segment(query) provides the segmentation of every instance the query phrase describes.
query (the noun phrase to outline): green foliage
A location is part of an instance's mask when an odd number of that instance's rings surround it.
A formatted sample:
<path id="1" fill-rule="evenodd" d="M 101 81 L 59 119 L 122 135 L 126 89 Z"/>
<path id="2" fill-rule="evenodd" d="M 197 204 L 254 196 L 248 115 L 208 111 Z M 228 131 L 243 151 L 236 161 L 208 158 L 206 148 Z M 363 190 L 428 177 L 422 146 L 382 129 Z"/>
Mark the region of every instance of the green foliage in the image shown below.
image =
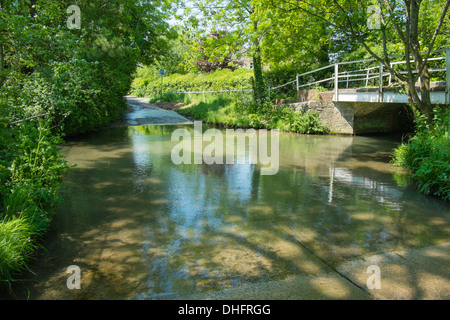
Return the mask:
<path id="1" fill-rule="evenodd" d="M 110 1 L 106 4 L 95 1 L 77 1 L 82 17 L 82 25 L 80 30 L 66 28 L 67 10 L 72 1 L 36 0 L 33 4 L 1 2 L 0 19 L 2 25 L 0 34 L 2 70 L 0 76 L 0 96 L 9 106 L 11 119 L 21 119 L 28 116 L 49 113 L 55 127 L 67 135 L 73 135 L 98 129 L 116 119 L 125 108 L 124 96 L 128 92 L 137 63 L 141 61 L 148 63 L 155 61 L 157 57 L 167 51 L 168 43 L 175 35 L 164 20 L 173 3 L 164 1 L 141 2 L 136 0 Z"/>
<path id="2" fill-rule="evenodd" d="M 63 142 L 48 129 L 48 125 L 25 122 L 11 128 L 2 127 L 2 139 L 0 145 L 0 176 L 2 182 L 0 192 L 1 201 L 0 212 L 0 232 L 1 236 L 0 253 L 0 280 L 10 281 L 21 271 L 25 268 L 27 262 L 31 257 L 34 251 L 38 246 L 38 241 L 46 232 L 50 224 L 53 211 L 60 198 L 59 190 L 62 184 L 61 176 L 68 168 L 59 151 L 58 145 Z"/>
<path id="3" fill-rule="evenodd" d="M 416 134 L 410 141 L 399 146 L 394 152 L 393 164 L 406 168 L 412 173 L 412 177 L 417 183 L 419 191 L 425 194 L 430 194 L 441 198 L 445 200 L 450 200 L 450 140 L 449 135 L 450 115 L 450 111 L 435 110 L 433 123 L 429 124 L 424 116 L 417 115 L 416 126 L 417 130 Z"/>
<path id="4" fill-rule="evenodd" d="M 254 81 L 253 85 L 254 95 L 255 101 L 260 104 L 262 103 L 268 99 L 268 95 L 263 76 L 262 69 L 262 65 L 261 52 L 259 47 L 257 47 L 253 56 L 254 70 Z"/>
<path id="5" fill-rule="evenodd" d="M 0 281 L 5 280 L 12 281 L 17 271 L 25 269 L 29 259 L 36 248 L 34 241 L 32 241 L 35 235 L 29 222 L 26 218 L 14 218 L 16 219 L 5 220 L 0 223 Z"/>
<path id="6" fill-rule="evenodd" d="M 151 1 L 125 0 L 100 1 L 34 0 L 30 1 L 0 1 L 0 217 L 0 281 L 11 281 L 23 271 L 48 228 L 56 205 L 60 199 L 61 177 L 67 168 L 58 147 L 63 141 L 60 136 L 69 136 L 98 129 L 118 118 L 126 106 L 123 97 L 129 90 L 137 63 L 151 63 L 168 50 L 168 42 L 176 36 L 165 21 L 174 2 L 161 0 Z M 65 26 L 68 16 L 67 9 L 72 4 L 79 5 L 81 13 L 81 29 L 70 30 Z"/>
<path id="7" fill-rule="evenodd" d="M 198 59 L 199 51 L 199 43 L 198 36 L 195 31 L 192 31 L 187 28 L 178 28 L 177 33 L 177 39 L 170 39 L 168 43 L 168 50 L 159 57 L 156 62 L 151 65 L 151 68 L 156 69 L 156 75 L 159 69 L 164 68 L 168 74 L 172 74 L 177 73 L 182 74 L 186 74 L 190 72 L 196 72 L 197 68 L 194 62 Z M 138 73 L 137 77 L 140 77 Z"/>
<path id="8" fill-rule="evenodd" d="M 162 97 L 155 97 L 149 100 L 149 103 L 164 102 L 174 102 L 183 101 L 185 95 L 183 94 L 176 94 L 171 92 L 167 92 L 169 93 L 165 93 Z"/>
<path id="9" fill-rule="evenodd" d="M 227 69 L 212 72 L 214 73 L 196 75 L 192 74 L 180 75 L 182 74 L 173 74 L 163 78 L 163 92 L 170 92 L 174 93 L 178 92 L 197 91 L 204 91 L 236 90 L 247 89 L 251 88 L 251 81 L 252 71 L 245 69 L 240 69 L 233 71 Z M 161 78 L 151 76 L 147 78 L 135 78 L 132 83 L 130 93 L 134 96 L 155 98 L 160 96 L 161 84 Z M 138 73 L 144 74 L 145 70 L 138 70 Z"/>
<path id="10" fill-rule="evenodd" d="M 284 66 L 286 67 L 274 68 L 263 72 L 264 82 L 271 87 L 277 87 L 283 85 L 296 79 L 297 74 L 301 73 L 303 70 L 289 66 L 290 67 Z M 271 91 L 270 98 L 273 99 L 296 99 L 297 95 L 296 83 L 295 82 L 291 85 L 287 85 L 275 90 Z"/>
<path id="11" fill-rule="evenodd" d="M 270 121 L 269 128 L 274 129 L 278 129 L 282 131 L 301 133 L 308 134 L 321 134 L 326 132 L 325 128 L 319 118 L 318 113 L 311 111 L 301 111 L 297 112 L 290 107 L 286 106 L 282 106 L 275 111 L 270 112 L 268 117 L 267 117 Z"/>
<path id="12" fill-rule="evenodd" d="M 104 69 L 110 68 L 97 62 L 89 62 L 83 59 L 75 59 L 62 63 L 54 62 L 44 70 L 35 72 L 28 77 L 23 77 L 19 80 L 7 80 L 0 95 L 4 94 L 3 99 L 14 107 L 11 111 L 11 118 L 18 119 L 40 114 L 50 114 L 48 118 L 67 135 L 73 135 L 98 129 L 118 118 L 125 107 L 123 96 L 128 86 L 125 82 L 131 82 L 131 78 L 123 79 Z M 17 91 L 12 96 L 11 91 Z"/>
<path id="13" fill-rule="evenodd" d="M 185 108 L 179 110 L 180 113 L 186 116 L 201 120 L 209 124 L 222 125 L 229 127 L 240 128 L 275 129 L 282 131 L 310 134 L 321 134 L 326 132 L 326 128 L 322 123 L 317 113 L 311 111 L 305 112 L 297 112 L 288 106 L 275 108 L 269 101 L 261 105 L 257 103 L 248 95 L 241 95 L 238 97 L 229 97 L 219 96 L 209 102 L 198 101 Z"/>
<path id="14" fill-rule="evenodd" d="M 233 46 L 227 44 L 227 31 L 213 31 L 205 37 L 201 39 L 198 58 L 195 62 L 197 69 L 201 72 L 209 73 L 218 70 L 226 69 L 235 70 L 238 66 L 235 60 L 236 50 Z M 220 46 L 225 46 L 229 48 L 226 52 L 215 52 Z M 212 48 L 212 53 L 207 51 Z"/>
<path id="15" fill-rule="evenodd" d="M 227 1 L 215 0 L 193 0 L 192 3 L 199 11 L 191 13 L 196 15 L 200 12 L 204 18 L 202 24 L 196 19 L 187 21 L 195 21 L 196 25 L 202 27 L 207 30 L 206 34 L 220 30 L 226 31 L 219 38 L 211 37 L 202 46 L 203 51 L 210 62 L 222 62 L 228 57 L 231 65 L 233 60 L 238 60 L 242 57 L 252 57 L 254 66 L 253 71 L 253 84 L 255 98 L 258 103 L 262 103 L 267 98 L 267 92 L 262 73 L 262 57 L 261 46 L 263 35 L 265 31 L 261 26 L 261 22 L 259 16 L 254 14 L 260 10 L 260 5 L 259 1 L 245 0 L 231 0 Z M 235 55 L 237 59 L 231 57 Z"/>
<path id="16" fill-rule="evenodd" d="M 254 14 L 264 35 L 261 46 L 265 62 L 270 64 L 273 69 L 294 69 L 307 71 L 320 67 L 329 63 L 329 59 L 330 54 L 334 54 L 340 50 L 337 45 L 337 38 L 332 26 L 324 20 L 329 15 L 311 16 L 300 10 L 296 7 L 303 7 L 300 3 L 290 2 L 282 0 L 261 0 L 257 1 L 259 10 L 256 10 Z M 316 6 L 325 3 L 325 1 L 315 1 Z M 348 49 L 343 51 L 348 52 Z"/>

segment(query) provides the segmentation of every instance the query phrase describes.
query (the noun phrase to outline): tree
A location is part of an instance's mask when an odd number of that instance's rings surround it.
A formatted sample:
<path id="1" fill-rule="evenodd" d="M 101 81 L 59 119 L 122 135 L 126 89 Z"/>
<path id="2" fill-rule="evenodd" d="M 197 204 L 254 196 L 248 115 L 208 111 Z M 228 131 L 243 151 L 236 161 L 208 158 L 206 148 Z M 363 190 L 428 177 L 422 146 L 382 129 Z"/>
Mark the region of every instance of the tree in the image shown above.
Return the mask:
<path id="1" fill-rule="evenodd" d="M 261 48 L 263 33 L 257 13 L 259 6 L 255 6 L 252 0 L 193 0 L 194 7 L 201 12 L 204 17 L 204 22 L 203 27 L 210 32 L 219 30 L 226 31 L 225 36 L 221 37 L 214 47 L 213 52 L 217 55 L 224 56 L 235 51 L 238 48 L 242 55 L 248 54 L 253 57 L 254 87 L 255 99 L 259 104 L 267 99 L 267 92 L 262 73 L 262 57 Z"/>
<path id="2" fill-rule="evenodd" d="M 54 120 L 55 127 L 61 128 L 61 123 L 64 122 L 66 132 L 73 133 L 95 129 L 115 119 L 125 107 L 124 95 L 128 92 L 132 81 L 132 77 L 138 63 L 150 63 L 156 60 L 167 51 L 169 42 L 175 35 L 165 20 L 169 17 L 171 1 L 113 0 L 108 1 L 94 0 L 40 0 L 12 1 L 0 0 L 0 55 L 1 59 L 0 78 L 0 105 L 8 106 L 7 111 L 13 119 L 45 113 Z M 81 29 L 68 29 L 67 22 L 70 15 L 66 9 L 75 2 L 79 7 L 81 15 Z"/>
<path id="3" fill-rule="evenodd" d="M 168 50 L 158 58 L 156 63 L 154 64 L 157 69 L 156 72 L 159 76 L 158 69 L 164 68 L 169 75 L 174 73 L 185 74 L 198 71 L 195 65 L 196 58 L 198 60 L 199 42 L 197 40 L 196 33 L 182 26 L 176 26 L 177 38 L 168 40 Z"/>
<path id="4" fill-rule="evenodd" d="M 199 71 L 209 73 L 218 70 L 227 69 L 234 70 L 241 64 L 233 58 L 237 52 L 236 53 L 237 49 L 231 50 L 227 50 L 224 52 L 218 52 L 214 53 L 216 48 L 221 46 L 220 40 L 226 36 L 227 32 L 213 31 L 200 41 L 199 48 L 199 52 L 200 56 L 195 62 L 196 65 Z"/>
<path id="5" fill-rule="evenodd" d="M 313 0 L 261 0 L 267 7 L 287 12 L 296 12 L 310 16 L 327 23 L 339 37 L 348 39 L 350 37 L 364 48 L 371 56 L 384 65 L 405 88 L 412 106 L 431 121 L 432 117 L 432 107 L 430 99 L 430 89 L 429 58 L 437 42 L 444 41 L 438 38 L 441 30 L 448 27 L 449 22 L 448 15 L 450 0 L 438 0 L 434 1 L 418 0 L 378 0 L 374 1 L 336 0 L 331 1 Z M 400 42 L 406 63 L 408 73 L 402 74 L 392 67 L 389 49 L 389 44 Z M 375 14 L 380 21 L 379 28 L 372 28 L 366 21 Z M 381 53 L 376 51 L 369 40 L 380 39 L 382 46 Z M 420 78 L 420 89 L 416 90 L 416 84 Z M 415 62 L 410 63 L 411 56 Z"/>
<path id="6" fill-rule="evenodd" d="M 264 30 L 264 36 L 262 40 L 262 52 L 265 62 L 270 64 L 274 69 L 286 68 L 296 70 L 305 69 L 309 70 L 320 67 L 329 63 L 329 56 L 333 49 L 331 40 L 332 32 L 327 23 L 321 19 L 317 19 L 304 13 L 296 11 L 288 11 L 281 9 L 274 10 L 272 7 L 268 7 L 261 3 L 259 7 L 257 19 L 259 20 L 260 28 Z"/>
<path id="7" fill-rule="evenodd" d="M 137 60 L 144 63 L 151 63 L 168 50 L 168 40 L 175 38 L 176 34 L 169 26 L 165 20 L 169 17 L 172 2 L 162 0 L 150 1 L 128 0 L 93 1 L 83 0 L 72 1 L 68 0 L 31 0 L 23 2 L 0 0 L 0 38 L 3 66 L 15 68 L 32 68 L 37 65 L 42 65 L 51 61 L 62 61 L 75 56 L 82 51 L 92 51 L 99 48 L 97 40 L 110 43 L 108 50 L 120 46 L 130 48 L 134 53 L 128 60 Z M 74 4 L 80 7 L 82 26 L 80 30 L 68 30 L 65 23 L 69 16 L 67 8 Z M 76 43 L 77 50 L 72 46 L 72 42 Z"/>

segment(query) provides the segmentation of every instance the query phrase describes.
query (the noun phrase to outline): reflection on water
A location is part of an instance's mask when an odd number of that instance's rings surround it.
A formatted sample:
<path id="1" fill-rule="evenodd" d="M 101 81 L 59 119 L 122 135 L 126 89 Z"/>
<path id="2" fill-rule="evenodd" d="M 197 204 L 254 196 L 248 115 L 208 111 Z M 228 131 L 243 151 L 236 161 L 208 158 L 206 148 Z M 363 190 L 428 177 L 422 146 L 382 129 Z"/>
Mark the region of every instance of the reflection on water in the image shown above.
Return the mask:
<path id="1" fill-rule="evenodd" d="M 245 283 L 282 279 L 291 275 L 317 275 L 328 272 L 342 262 L 387 251 L 393 252 L 447 242 L 450 229 L 449 205 L 417 193 L 412 186 L 399 186 L 395 179 L 395 170 L 389 163 L 391 152 L 398 142 L 390 138 L 319 136 L 280 134 L 280 168 L 277 175 L 261 176 L 259 164 L 193 165 L 174 165 L 170 157 L 171 149 L 177 143 L 171 141 L 171 133 L 179 126 L 144 126 L 109 130 L 81 140 L 70 142 L 63 150 L 69 162 L 78 164 L 67 177 L 66 200 L 61 206 L 48 241 L 48 247 L 33 270 L 41 281 L 30 288 L 31 298 L 160 299 L 236 286 Z M 66 267 L 77 264 L 82 270 L 82 290 L 69 291 L 66 286 Z"/>

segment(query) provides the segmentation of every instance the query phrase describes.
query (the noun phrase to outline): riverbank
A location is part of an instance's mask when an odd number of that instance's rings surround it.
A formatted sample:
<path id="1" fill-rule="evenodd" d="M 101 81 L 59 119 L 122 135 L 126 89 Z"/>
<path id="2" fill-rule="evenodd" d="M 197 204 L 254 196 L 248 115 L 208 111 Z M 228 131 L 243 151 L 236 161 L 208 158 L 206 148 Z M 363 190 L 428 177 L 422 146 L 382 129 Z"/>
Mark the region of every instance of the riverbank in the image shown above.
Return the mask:
<path id="1" fill-rule="evenodd" d="M 308 134 L 323 134 L 329 132 L 326 126 L 320 119 L 318 113 L 311 111 L 305 111 L 297 112 L 288 106 L 274 106 L 271 102 L 267 102 L 261 105 L 255 103 L 251 95 L 238 93 L 240 94 L 220 95 L 210 94 L 189 96 L 182 94 L 178 95 L 172 94 L 167 94 L 161 99 L 156 98 L 149 99 L 149 103 L 153 104 L 161 108 L 174 111 L 192 120 L 200 120 L 207 124 L 224 127 L 246 129 L 250 128 L 259 129 L 278 130 L 282 132 L 290 132 Z"/>
<path id="2" fill-rule="evenodd" d="M 42 245 L 41 241 L 50 226 L 55 210 L 61 199 L 59 192 L 62 186 L 61 176 L 69 169 L 60 152 L 60 145 L 63 141 L 49 129 L 48 125 L 25 122 L 8 128 L 0 124 L 1 129 L 0 154 L 0 175 L 1 179 L 0 196 L 1 201 L 0 212 L 0 289 L 10 287 L 11 282 L 19 282 L 23 271 L 27 270 L 30 261 Z"/>
<path id="3" fill-rule="evenodd" d="M 416 115 L 416 131 L 414 136 L 405 142 L 398 148 L 394 150 L 393 164 L 405 168 L 411 173 L 412 177 L 417 183 L 419 191 L 427 195 L 434 196 L 448 202 L 450 199 L 450 137 L 449 133 L 450 123 L 450 110 L 446 108 L 439 109 L 437 106 L 434 111 L 434 118 L 432 122 L 428 123 L 425 117 Z"/>

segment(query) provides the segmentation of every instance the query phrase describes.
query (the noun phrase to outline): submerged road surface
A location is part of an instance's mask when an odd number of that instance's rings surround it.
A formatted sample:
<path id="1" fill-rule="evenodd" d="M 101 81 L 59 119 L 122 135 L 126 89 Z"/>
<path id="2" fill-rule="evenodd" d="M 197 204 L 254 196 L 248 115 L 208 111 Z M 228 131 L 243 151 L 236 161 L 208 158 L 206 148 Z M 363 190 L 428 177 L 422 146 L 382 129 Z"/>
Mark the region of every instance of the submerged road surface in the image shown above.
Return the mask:
<path id="1" fill-rule="evenodd" d="M 130 96 L 126 96 L 127 103 L 131 107 L 129 111 L 123 115 L 121 120 L 111 125 L 111 127 L 126 126 L 132 126 L 147 125 L 151 124 L 156 125 L 163 124 L 176 124 L 180 125 L 185 124 L 192 124 L 192 122 L 174 111 L 163 109 L 148 103 L 149 98 L 143 98 Z"/>
<path id="2" fill-rule="evenodd" d="M 170 153 L 178 142 L 171 141 L 171 134 L 180 127 L 193 133 L 193 124 L 174 112 L 161 109 L 146 103 L 144 98 L 126 97 L 132 109 L 113 127 L 68 141 L 62 150 L 69 164 L 76 163 L 65 178 L 64 201 L 60 205 L 42 251 L 30 268 L 31 272 L 23 290 L 15 288 L 16 297 L 36 299 L 450 299 L 450 204 L 417 192 L 406 176 L 390 164 L 392 150 L 401 142 L 397 137 L 317 136 L 279 133 L 279 172 L 274 175 L 261 175 L 261 164 L 174 164 Z M 81 289 L 71 289 L 67 287 L 68 267 L 76 265 L 80 269 Z"/>

